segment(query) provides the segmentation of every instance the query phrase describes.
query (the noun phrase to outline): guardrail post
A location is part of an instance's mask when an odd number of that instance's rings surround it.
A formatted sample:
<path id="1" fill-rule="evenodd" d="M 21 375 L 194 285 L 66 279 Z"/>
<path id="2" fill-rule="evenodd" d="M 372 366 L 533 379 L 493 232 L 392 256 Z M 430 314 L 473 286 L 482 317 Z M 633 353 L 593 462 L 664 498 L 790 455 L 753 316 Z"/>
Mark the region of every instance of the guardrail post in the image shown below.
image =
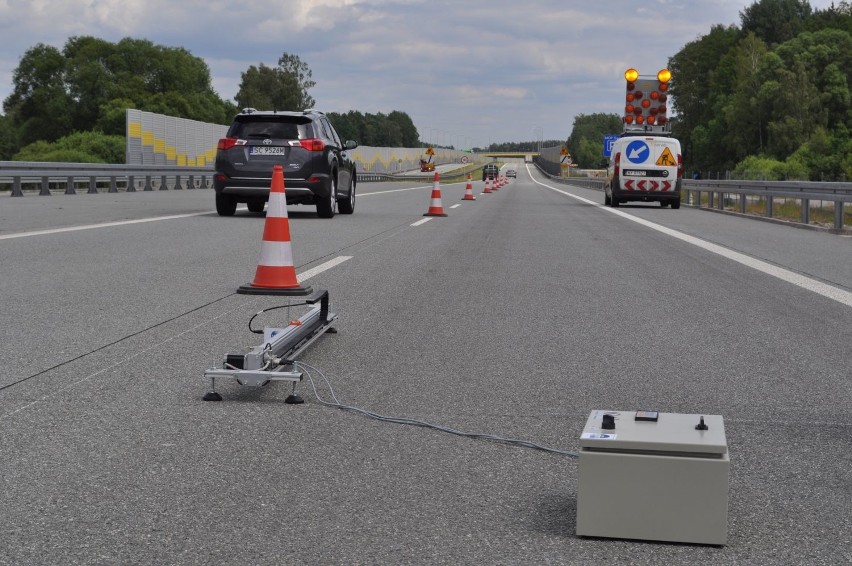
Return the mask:
<path id="1" fill-rule="evenodd" d="M 835 211 L 834 228 L 837 230 L 842 230 L 844 225 L 844 202 L 839 200 L 834 202 L 834 213 Z"/>
<path id="2" fill-rule="evenodd" d="M 75 185 L 75 181 L 73 176 L 68 176 L 67 178 L 65 195 L 66 194 L 76 194 Z"/>
<path id="3" fill-rule="evenodd" d="M 181 176 L 179 173 L 176 177 L 175 184 L 173 188 L 175 190 L 183 190 Z"/>
<path id="4" fill-rule="evenodd" d="M 712 191 L 708 191 L 708 208 L 714 208 L 714 204 L 715 192 L 711 190 Z"/>
<path id="5" fill-rule="evenodd" d="M 42 177 L 41 182 L 41 187 L 39 195 L 42 196 L 50 196 L 49 181 L 48 177 Z"/>
<path id="6" fill-rule="evenodd" d="M 741 193 L 740 196 L 739 203 L 739 207 L 740 213 L 745 214 L 746 214 L 747 210 L 747 196 L 745 193 Z"/>
<path id="7" fill-rule="evenodd" d="M 726 194 L 722 192 L 720 192 L 717 204 L 717 209 L 720 210 L 724 210 Z"/>
<path id="8" fill-rule="evenodd" d="M 15 196 L 20 197 L 24 196 L 21 187 L 21 177 L 17 176 L 13 178 L 11 196 Z"/>
<path id="9" fill-rule="evenodd" d="M 809 224 L 809 210 L 810 206 L 809 204 L 809 200 L 804 198 L 800 200 L 801 206 L 801 223 L 805 224 L 805 225 Z"/>
<path id="10" fill-rule="evenodd" d="M 774 199 L 772 195 L 767 195 L 766 204 L 766 218 L 773 218 L 774 214 L 774 208 L 773 204 Z"/>
<path id="11" fill-rule="evenodd" d="M 190 173 L 187 188 L 188 189 L 195 189 L 195 182 L 194 175 Z"/>
<path id="12" fill-rule="evenodd" d="M 96 184 L 96 177 L 93 176 L 89 178 L 89 187 L 87 193 L 88 194 L 97 194 L 98 192 Z"/>
<path id="13" fill-rule="evenodd" d="M 127 180 L 126 192 L 136 192 L 135 183 L 135 179 L 133 175 L 128 175 Z"/>
<path id="14" fill-rule="evenodd" d="M 110 177 L 108 193 L 118 193 L 116 181 L 116 176 L 112 175 Z"/>
<path id="15" fill-rule="evenodd" d="M 160 185 L 159 190 L 163 191 L 164 190 L 168 190 L 166 174 L 161 176 L 161 181 Z"/>
<path id="16" fill-rule="evenodd" d="M 146 175 L 145 180 L 144 191 L 153 191 L 151 175 Z"/>

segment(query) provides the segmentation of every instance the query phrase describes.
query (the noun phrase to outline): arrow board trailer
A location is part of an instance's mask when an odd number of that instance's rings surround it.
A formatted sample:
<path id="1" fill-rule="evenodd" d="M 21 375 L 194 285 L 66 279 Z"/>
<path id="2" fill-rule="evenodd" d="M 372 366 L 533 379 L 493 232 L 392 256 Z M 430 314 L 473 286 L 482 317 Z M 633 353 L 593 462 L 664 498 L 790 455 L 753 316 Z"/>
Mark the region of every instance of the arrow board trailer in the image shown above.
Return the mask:
<path id="1" fill-rule="evenodd" d="M 298 369 L 295 358 L 325 333 L 337 333 L 332 324 L 338 318 L 336 314 L 329 312 L 329 295 L 327 290 L 317 290 L 314 294 L 306 298 L 305 302 L 294 305 L 285 305 L 289 312 L 290 306 L 313 305 L 306 313 L 283 328 L 263 328 L 263 342 L 244 353 L 236 354 L 225 354 L 222 368 L 214 368 L 206 370 L 204 376 L 209 379 L 210 387 L 204 397 L 204 401 L 221 401 L 222 397 L 216 390 L 216 379 L 234 379 L 238 385 L 246 387 L 264 387 L 274 381 L 284 381 L 292 383 L 292 390 L 285 402 L 291 404 L 303 403 L 303 399 L 295 392 L 296 383 L 301 382 L 303 375 Z"/>
<path id="2" fill-rule="evenodd" d="M 672 137 L 630 133 L 626 132 L 613 143 L 605 188 L 605 205 L 616 207 L 622 203 L 634 201 L 647 202 L 659 202 L 662 207 L 670 205 L 675 209 L 680 207 L 680 196 L 682 173 L 682 157 L 680 142 Z"/>

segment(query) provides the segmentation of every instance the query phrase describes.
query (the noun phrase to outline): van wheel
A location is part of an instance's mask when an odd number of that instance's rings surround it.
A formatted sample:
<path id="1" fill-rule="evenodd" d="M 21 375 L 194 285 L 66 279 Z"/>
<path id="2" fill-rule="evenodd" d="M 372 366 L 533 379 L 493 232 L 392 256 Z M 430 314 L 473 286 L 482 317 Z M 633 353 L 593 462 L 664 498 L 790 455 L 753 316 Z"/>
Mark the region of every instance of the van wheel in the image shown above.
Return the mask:
<path id="1" fill-rule="evenodd" d="M 611 197 L 605 193 L 605 197 L 604 204 L 606 206 L 610 206 L 611 202 Z"/>
<path id="2" fill-rule="evenodd" d="M 613 195 L 610 200 L 610 203 L 611 207 L 615 208 L 619 207 L 619 199 L 618 199 Z"/>
<path id="3" fill-rule="evenodd" d="M 227 195 L 220 193 L 216 193 L 216 209 L 219 216 L 232 216 L 236 213 L 237 201 L 233 196 Z"/>
<path id="4" fill-rule="evenodd" d="M 676 200 L 671 202 L 671 205 L 672 209 L 679 209 L 680 207 L 680 199 L 678 199 Z"/>

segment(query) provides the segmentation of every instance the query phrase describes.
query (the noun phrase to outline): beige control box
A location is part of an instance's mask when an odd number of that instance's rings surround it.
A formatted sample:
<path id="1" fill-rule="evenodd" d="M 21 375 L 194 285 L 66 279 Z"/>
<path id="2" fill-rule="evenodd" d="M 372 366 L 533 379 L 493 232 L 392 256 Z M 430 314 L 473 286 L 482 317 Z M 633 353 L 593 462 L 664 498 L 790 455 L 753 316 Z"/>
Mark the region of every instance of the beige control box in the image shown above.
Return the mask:
<path id="1" fill-rule="evenodd" d="M 722 416 L 699 415 L 634 411 L 591 411 L 581 436 L 580 445 L 576 535 L 587 536 L 723 545 L 727 539 L 728 489 L 730 464 Z"/>

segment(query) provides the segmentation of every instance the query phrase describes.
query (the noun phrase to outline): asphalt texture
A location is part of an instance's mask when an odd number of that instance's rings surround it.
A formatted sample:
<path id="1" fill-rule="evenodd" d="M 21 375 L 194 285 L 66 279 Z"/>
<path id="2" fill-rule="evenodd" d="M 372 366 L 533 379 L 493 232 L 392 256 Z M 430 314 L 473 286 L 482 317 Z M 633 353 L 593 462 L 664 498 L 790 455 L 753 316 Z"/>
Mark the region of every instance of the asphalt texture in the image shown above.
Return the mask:
<path id="1" fill-rule="evenodd" d="M 306 403 L 285 405 L 290 388 L 281 383 L 254 390 L 220 382 L 221 403 L 205 402 L 205 370 L 262 341 L 247 328 L 250 316 L 287 299 L 234 294 L 255 275 L 265 214 L 215 215 L 212 190 L 0 197 L 0 329 L 0 486 L 1 564 L 832 564 L 852 562 L 852 373 L 852 308 L 565 195 L 604 202 L 600 192 L 551 183 L 521 164 L 517 179 L 493 194 L 481 194 L 483 183 L 473 182 L 476 202 L 462 201 L 465 184 L 443 185 L 442 203 L 447 215 L 419 224 L 430 205 L 431 184 L 361 184 L 355 214 L 320 220 L 312 207 L 289 206 L 293 254 L 300 273 L 343 255 L 352 258 L 304 282 L 329 291 L 339 333 L 324 336 L 299 358 L 322 372 L 311 371 L 320 399 L 339 402 L 380 413 L 577 453 L 584 421 L 595 408 L 723 415 L 730 456 L 728 543 L 716 546 L 576 537 L 577 457 L 507 443 L 462 437 L 426 427 L 385 422 L 321 404 L 307 378 L 297 388 Z M 626 204 L 620 210 L 852 292 L 852 238 L 695 210 Z M 296 307 L 260 314 L 254 326 L 281 326 L 301 312 Z M 93 228 L 97 224 L 171 216 L 176 218 Z M 76 227 L 88 229 L 25 235 L 29 232 Z"/>

